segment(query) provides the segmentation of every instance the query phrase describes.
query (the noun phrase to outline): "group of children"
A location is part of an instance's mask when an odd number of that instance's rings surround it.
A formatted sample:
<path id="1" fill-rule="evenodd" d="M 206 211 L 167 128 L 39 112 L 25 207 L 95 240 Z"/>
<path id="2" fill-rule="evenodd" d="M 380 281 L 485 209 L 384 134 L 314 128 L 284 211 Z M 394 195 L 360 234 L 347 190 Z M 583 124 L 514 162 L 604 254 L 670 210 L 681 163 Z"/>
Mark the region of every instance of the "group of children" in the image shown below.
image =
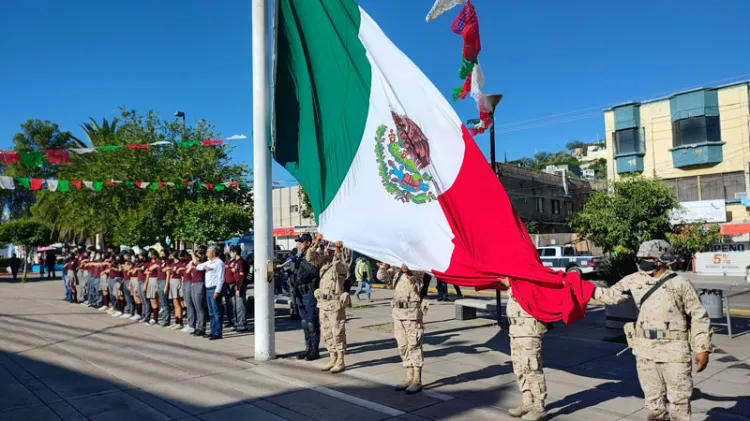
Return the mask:
<path id="1" fill-rule="evenodd" d="M 206 336 L 206 303 L 205 270 L 201 264 L 207 261 L 206 248 L 199 248 L 193 253 L 182 251 L 171 252 L 153 249 L 136 253 L 129 251 L 118 253 L 111 246 L 106 253 L 96 249 L 79 247 L 74 253 L 67 248 L 63 249 L 63 274 L 66 284 L 71 291 L 70 302 L 86 305 L 108 313 L 113 316 L 178 330 L 198 336 Z M 232 305 L 246 306 L 245 294 L 248 270 L 247 264 L 239 255 L 239 250 L 233 249 L 231 255 L 226 264 L 225 283 L 225 293 L 231 293 L 232 297 L 226 300 L 227 308 L 224 312 L 229 323 L 237 331 L 246 331 L 246 320 L 237 320 Z M 175 323 L 171 323 L 173 313 Z M 241 313 L 244 319 L 244 307 Z"/>

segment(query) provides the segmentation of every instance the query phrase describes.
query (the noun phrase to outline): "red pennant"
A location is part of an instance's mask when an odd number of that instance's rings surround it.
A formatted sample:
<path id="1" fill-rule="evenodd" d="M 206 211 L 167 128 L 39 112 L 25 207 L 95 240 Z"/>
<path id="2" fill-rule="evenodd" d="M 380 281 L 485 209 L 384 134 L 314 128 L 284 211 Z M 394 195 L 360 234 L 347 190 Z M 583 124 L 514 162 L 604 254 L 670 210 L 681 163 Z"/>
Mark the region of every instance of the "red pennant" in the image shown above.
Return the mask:
<path id="1" fill-rule="evenodd" d="M 210 191 L 213 191 L 214 190 L 214 186 L 213 184 L 209 184 L 207 183 L 203 185 Z"/>
<path id="2" fill-rule="evenodd" d="M 149 145 L 147 144 L 130 144 L 132 145 L 127 145 L 127 148 L 133 150 L 147 150 L 149 149 Z"/>
<path id="3" fill-rule="evenodd" d="M 61 149 L 63 150 L 46 150 L 45 153 L 50 163 L 55 164 L 65 164 L 70 162 L 70 158 L 67 150 Z"/>
<path id="4" fill-rule="evenodd" d="M 19 163 L 20 159 L 18 152 L 1 152 L 0 154 L 0 158 L 5 165 L 9 165 L 15 163 Z"/>
<path id="5" fill-rule="evenodd" d="M 479 34 L 479 26 L 475 8 L 468 0 L 466 4 L 452 23 L 452 30 L 463 38 L 464 44 L 462 54 L 464 59 L 468 61 L 472 61 L 476 59 L 481 49 L 481 44 Z"/>
<path id="6" fill-rule="evenodd" d="M 71 184 L 75 186 L 78 190 L 81 190 L 82 186 L 82 182 L 79 180 L 71 180 L 70 183 Z"/>
<path id="7" fill-rule="evenodd" d="M 164 185 L 164 182 L 157 182 L 157 189 L 161 189 Z"/>
<path id="8" fill-rule="evenodd" d="M 38 178 L 31 178 L 30 183 L 30 190 L 34 191 L 37 190 L 41 190 L 42 187 L 44 183 L 44 179 Z"/>
<path id="9" fill-rule="evenodd" d="M 233 187 L 239 187 L 239 183 L 235 180 L 233 180 L 230 182 L 230 186 Z"/>
<path id="10" fill-rule="evenodd" d="M 105 182 L 106 185 L 112 187 L 110 186 L 115 186 L 115 185 L 114 181 L 110 180 Z"/>
<path id="11" fill-rule="evenodd" d="M 223 142 L 223 140 L 219 139 L 210 139 L 208 140 L 203 140 L 202 143 L 203 145 L 208 147 L 213 146 L 218 146 L 222 144 Z"/>

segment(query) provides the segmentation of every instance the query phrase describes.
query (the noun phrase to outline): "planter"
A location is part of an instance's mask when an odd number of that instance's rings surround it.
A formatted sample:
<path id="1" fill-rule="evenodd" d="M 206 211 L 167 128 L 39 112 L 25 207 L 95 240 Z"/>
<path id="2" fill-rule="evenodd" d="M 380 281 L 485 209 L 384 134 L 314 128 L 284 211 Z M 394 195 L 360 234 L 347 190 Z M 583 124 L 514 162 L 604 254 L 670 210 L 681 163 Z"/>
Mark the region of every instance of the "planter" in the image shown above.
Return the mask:
<path id="1" fill-rule="evenodd" d="M 631 297 L 626 301 L 616 305 L 606 305 L 605 310 L 606 320 L 605 325 L 607 328 L 618 329 L 622 329 L 625 323 L 634 322 L 636 321 L 639 313 L 639 311 L 632 297 Z"/>

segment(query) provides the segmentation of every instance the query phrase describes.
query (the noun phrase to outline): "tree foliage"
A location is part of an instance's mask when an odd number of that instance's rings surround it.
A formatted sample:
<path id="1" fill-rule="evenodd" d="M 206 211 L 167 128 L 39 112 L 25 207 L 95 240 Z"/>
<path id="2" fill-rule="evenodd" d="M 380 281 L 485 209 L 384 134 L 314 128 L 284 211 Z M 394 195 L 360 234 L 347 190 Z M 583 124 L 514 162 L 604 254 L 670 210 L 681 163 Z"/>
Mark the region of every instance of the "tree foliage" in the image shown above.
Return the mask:
<path id="1" fill-rule="evenodd" d="M 572 152 L 576 149 L 585 149 L 588 145 L 585 143 L 579 140 L 575 140 L 566 144 L 566 148 L 567 150 Z"/>
<path id="2" fill-rule="evenodd" d="M 655 179 L 648 179 L 638 176 L 615 181 L 610 189 L 592 193 L 581 211 L 574 215 L 569 222 L 570 227 L 583 238 L 588 239 L 608 252 L 623 255 L 634 255 L 642 242 L 654 239 L 664 239 L 671 230 L 669 214 L 678 204 L 671 191 L 662 181 Z"/>
<path id="3" fill-rule="evenodd" d="M 175 233 L 180 239 L 198 243 L 206 243 L 212 240 L 225 240 L 241 234 L 249 228 L 252 222 L 249 212 L 233 204 L 199 199 L 196 203 L 185 202 L 177 209 Z"/>
<path id="4" fill-rule="evenodd" d="M 722 236 L 718 225 L 707 225 L 704 223 L 695 223 L 680 226 L 676 228 L 674 232 L 667 234 L 667 239 L 676 255 L 685 259 L 690 262 L 693 255 L 697 253 L 711 251 L 714 244 L 721 242 Z"/>
<path id="5" fill-rule="evenodd" d="M 300 186 L 298 193 L 302 203 L 302 208 L 301 206 L 300 213 L 301 217 L 311 219 L 315 217 L 309 197 L 305 190 Z"/>
<path id="6" fill-rule="evenodd" d="M 60 133 L 56 125 L 48 122 L 41 126 L 35 119 L 22 125 L 23 132 L 15 137 L 16 149 L 25 148 L 32 144 L 39 149 L 115 145 L 121 148 L 99 153 L 71 154 L 71 164 L 32 169 L 16 166 L 14 176 L 100 181 L 116 180 L 173 182 L 179 184 L 180 180 L 218 185 L 229 180 L 245 181 L 250 172 L 245 166 L 230 163 L 228 154 L 233 146 L 180 148 L 173 143 L 183 139 L 196 140 L 210 139 L 218 136 L 214 127 L 205 121 L 199 121 L 192 127 L 187 127 L 183 133 L 183 124 L 175 119 L 163 120 L 153 111 L 144 114 L 122 107 L 118 117 L 111 120 L 103 119 L 100 123 L 91 118 L 81 126 L 88 138 L 86 143 L 79 141 L 68 133 Z M 172 187 L 137 189 L 125 184 L 106 187 L 98 192 L 83 189 L 79 191 L 72 187 L 67 193 L 45 191 L 25 192 L 34 198 L 29 212 L 39 219 L 47 222 L 65 239 L 78 241 L 101 233 L 106 241 L 113 240 L 121 244 L 146 246 L 164 241 L 168 237 L 175 241 L 179 222 L 177 209 L 183 208 L 185 203 L 199 202 L 222 209 L 234 207 L 252 219 L 252 199 L 248 192 L 228 188 L 221 191 L 207 191 L 197 188 L 179 188 Z M 171 142 L 162 146 L 151 146 L 148 151 L 127 149 L 128 144 L 151 144 L 156 142 Z"/>
<path id="7" fill-rule="evenodd" d="M 54 238 L 52 229 L 49 225 L 37 220 L 31 219 L 16 219 L 0 225 L 0 242 L 16 244 L 23 246 L 24 252 L 28 254 L 34 248 L 52 243 Z M 28 270 L 28 265 L 24 265 L 24 272 L 23 277 L 25 280 Z"/>

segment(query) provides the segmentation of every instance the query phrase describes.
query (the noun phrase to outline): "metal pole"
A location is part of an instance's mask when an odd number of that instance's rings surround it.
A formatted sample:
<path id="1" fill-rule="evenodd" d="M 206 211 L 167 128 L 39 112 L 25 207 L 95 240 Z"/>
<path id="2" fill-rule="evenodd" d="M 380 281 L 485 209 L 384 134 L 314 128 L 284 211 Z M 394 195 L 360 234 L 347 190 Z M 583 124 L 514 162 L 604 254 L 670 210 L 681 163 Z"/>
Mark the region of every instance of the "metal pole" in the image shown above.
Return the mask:
<path id="1" fill-rule="evenodd" d="M 731 315 L 730 313 L 731 311 L 728 297 L 724 297 L 723 300 L 724 300 L 724 304 L 726 315 L 727 326 L 729 339 L 732 339 L 732 332 Z"/>
<path id="2" fill-rule="evenodd" d="M 255 240 L 254 275 L 254 345 L 254 360 L 259 361 L 267 361 L 275 358 L 275 317 L 272 285 L 268 281 L 267 264 L 270 260 L 272 243 L 271 234 L 271 155 L 268 147 L 269 131 L 269 69 L 268 30 L 268 0 L 252 0 L 252 44 L 253 108 L 254 156 L 254 236 Z"/>
<path id="3" fill-rule="evenodd" d="M 186 115 L 183 114 L 182 135 L 183 141 L 187 140 L 186 123 Z"/>
<path id="4" fill-rule="evenodd" d="M 495 129 L 494 122 L 490 128 L 490 162 L 493 174 L 497 174 L 496 166 L 495 149 Z M 498 289 L 496 293 L 497 323 L 500 328 L 504 327 L 503 326 L 503 322 L 501 301 L 501 291 Z"/>

